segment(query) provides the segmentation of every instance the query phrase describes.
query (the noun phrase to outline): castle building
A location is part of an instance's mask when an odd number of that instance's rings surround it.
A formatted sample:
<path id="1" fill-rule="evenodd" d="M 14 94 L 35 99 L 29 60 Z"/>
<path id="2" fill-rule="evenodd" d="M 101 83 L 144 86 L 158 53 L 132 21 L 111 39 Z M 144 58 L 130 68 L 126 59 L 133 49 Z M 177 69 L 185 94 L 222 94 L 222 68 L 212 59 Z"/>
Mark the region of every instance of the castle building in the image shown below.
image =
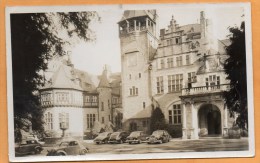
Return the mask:
<path id="1" fill-rule="evenodd" d="M 213 26 L 211 21 L 206 18 L 203 10 L 200 14 L 200 22 L 195 24 L 190 24 L 182 26 L 178 25 L 173 16 L 167 29 L 161 29 L 159 37 L 157 35 L 157 23 L 158 17 L 155 10 L 130 10 L 124 12 L 122 19 L 118 22 L 119 28 L 119 34 L 121 46 L 122 78 L 122 99 L 124 118 L 124 129 L 129 131 L 140 130 L 149 132 L 149 127 L 152 110 L 156 107 L 160 107 L 164 114 L 167 122 L 172 128 L 171 134 L 175 137 L 181 137 L 184 139 L 197 139 L 201 136 L 214 135 L 223 135 L 227 134 L 227 129 L 231 127 L 234 121 L 228 114 L 223 97 L 223 91 L 228 90 L 229 86 L 223 67 L 223 63 L 228 57 L 225 52 L 225 47 L 229 45 L 229 40 L 219 40 L 213 36 Z"/>
<path id="2" fill-rule="evenodd" d="M 106 65 L 101 76 L 95 76 L 83 71 L 74 68 L 73 64 L 70 61 L 70 59 L 65 60 L 59 59 L 49 64 L 49 69 L 47 72 L 49 79 L 44 86 L 40 89 L 41 105 L 45 110 L 44 114 L 45 128 L 46 132 L 54 133 L 53 137 L 69 136 L 82 138 L 84 134 L 98 130 L 101 128 L 105 129 L 110 127 L 115 128 L 122 128 L 122 122 L 121 90 L 120 85 L 121 82 L 120 73 L 110 73 L 108 68 Z"/>

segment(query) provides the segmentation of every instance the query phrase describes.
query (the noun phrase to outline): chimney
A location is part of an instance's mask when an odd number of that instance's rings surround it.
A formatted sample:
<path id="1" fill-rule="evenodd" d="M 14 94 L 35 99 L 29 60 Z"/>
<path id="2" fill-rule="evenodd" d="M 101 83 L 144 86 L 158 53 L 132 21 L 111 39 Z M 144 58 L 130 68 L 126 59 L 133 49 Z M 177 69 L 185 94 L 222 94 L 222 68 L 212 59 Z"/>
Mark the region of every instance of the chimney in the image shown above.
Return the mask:
<path id="1" fill-rule="evenodd" d="M 73 52 L 69 51 L 67 53 L 68 58 L 67 61 L 67 66 L 69 66 L 73 68 L 74 66 L 71 61 L 71 53 Z"/>
<path id="2" fill-rule="evenodd" d="M 206 27 L 205 15 L 204 11 L 201 11 L 200 14 L 200 19 L 201 33 L 201 37 L 204 38 L 205 36 L 205 25 Z"/>

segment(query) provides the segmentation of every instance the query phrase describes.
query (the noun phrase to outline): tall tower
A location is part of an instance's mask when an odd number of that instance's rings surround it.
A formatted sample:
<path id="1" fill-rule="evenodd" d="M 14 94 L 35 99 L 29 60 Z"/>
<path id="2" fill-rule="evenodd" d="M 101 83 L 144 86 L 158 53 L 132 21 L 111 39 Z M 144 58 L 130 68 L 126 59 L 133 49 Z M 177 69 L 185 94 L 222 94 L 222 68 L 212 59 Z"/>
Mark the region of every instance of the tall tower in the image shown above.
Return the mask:
<path id="1" fill-rule="evenodd" d="M 109 82 L 108 77 L 108 70 L 107 66 L 105 66 L 102 74 L 100 80 L 97 90 L 99 94 L 99 103 L 98 118 L 99 122 L 100 122 L 103 124 L 108 124 L 111 120 L 112 116 L 111 115 L 111 102 L 112 96 L 111 98 L 112 89 Z"/>
<path id="2" fill-rule="evenodd" d="M 120 39 L 121 47 L 122 81 L 122 92 L 123 114 L 123 121 L 129 119 L 135 115 L 143 109 L 145 109 L 151 105 L 151 85 L 150 66 L 156 51 L 158 44 L 157 34 L 156 29 L 157 29 L 156 24 L 157 17 L 156 10 L 128 10 L 124 12 L 124 13 L 122 18 L 118 24 L 119 26 L 119 35 Z"/>

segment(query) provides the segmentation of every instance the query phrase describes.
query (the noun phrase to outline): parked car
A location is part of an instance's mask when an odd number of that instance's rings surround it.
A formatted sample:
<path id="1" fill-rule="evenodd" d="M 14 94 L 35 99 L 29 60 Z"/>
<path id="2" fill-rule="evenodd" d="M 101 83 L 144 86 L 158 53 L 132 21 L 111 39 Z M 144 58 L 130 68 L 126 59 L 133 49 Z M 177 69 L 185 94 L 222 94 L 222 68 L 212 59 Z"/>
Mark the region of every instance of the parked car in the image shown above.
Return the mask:
<path id="1" fill-rule="evenodd" d="M 111 132 L 102 132 L 104 133 L 100 133 L 94 140 L 95 143 L 98 144 L 103 144 L 101 143 L 106 144 L 108 143 L 108 140 L 111 134 Z"/>
<path id="2" fill-rule="evenodd" d="M 160 143 L 165 143 L 170 141 L 171 137 L 167 131 L 163 130 L 158 130 L 154 131 L 150 137 L 148 139 L 148 144 L 154 143 L 158 143 L 162 144 Z"/>
<path id="3" fill-rule="evenodd" d="M 75 140 L 70 140 L 72 141 L 62 141 L 59 145 L 59 146 L 55 148 L 50 150 L 49 152 L 48 150 L 47 156 L 57 156 L 74 155 L 83 155 L 89 152 L 89 149 L 83 146 L 82 144 Z"/>
<path id="4" fill-rule="evenodd" d="M 121 131 L 123 132 L 115 132 L 111 134 L 109 139 L 108 142 L 109 143 L 118 143 L 122 144 L 122 143 L 126 142 L 126 139 L 129 134 L 127 132 Z"/>
<path id="5" fill-rule="evenodd" d="M 142 142 L 148 141 L 147 140 L 148 135 L 146 134 L 142 131 L 135 131 L 131 133 L 127 138 L 126 142 L 130 143 L 128 144 L 136 143 L 140 144 Z"/>
<path id="6" fill-rule="evenodd" d="M 15 147 L 15 155 L 18 156 L 32 154 L 37 154 L 41 153 L 41 152 L 43 149 L 42 145 L 37 141 L 33 139 L 29 139 L 24 141 L 23 142 Z"/>

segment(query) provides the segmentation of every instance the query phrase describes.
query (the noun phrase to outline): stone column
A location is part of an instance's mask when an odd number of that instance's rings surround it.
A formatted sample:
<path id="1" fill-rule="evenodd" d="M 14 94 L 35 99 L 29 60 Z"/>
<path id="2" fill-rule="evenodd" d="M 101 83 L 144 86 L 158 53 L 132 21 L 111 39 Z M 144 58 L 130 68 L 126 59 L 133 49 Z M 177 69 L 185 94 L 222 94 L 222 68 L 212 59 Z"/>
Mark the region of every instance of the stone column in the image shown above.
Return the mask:
<path id="1" fill-rule="evenodd" d="M 224 107 L 224 121 L 223 130 L 223 134 L 222 132 L 223 137 L 228 137 L 228 112 L 227 108 Z"/>
<path id="2" fill-rule="evenodd" d="M 127 22 L 127 34 L 129 31 L 130 26 L 128 20 Z"/>
<path id="3" fill-rule="evenodd" d="M 192 122 L 191 126 L 192 124 L 191 135 L 191 139 L 199 139 L 198 134 L 198 119 L 197 112 L 197 108 L 194 107 L 194 102 L 192 102 L 191 105 Z"/>
<path id="4" fill-rule="evenodd" d="M 136 31 L 136 20 L 134 20 L 134 31 Z"/>
<path id="5" fill-rule="evenodd" d="M 183 111 L 182 110 L 183 119 L 182 126 L 183 124 L 182 129 L 183 134 L 182 135 L 182 139 L 187 139 L 187 122 L 186 115 L 187 117 L 186 112 L 186 103 L 183 103 L 183 109 L 182 107 Z"/>

